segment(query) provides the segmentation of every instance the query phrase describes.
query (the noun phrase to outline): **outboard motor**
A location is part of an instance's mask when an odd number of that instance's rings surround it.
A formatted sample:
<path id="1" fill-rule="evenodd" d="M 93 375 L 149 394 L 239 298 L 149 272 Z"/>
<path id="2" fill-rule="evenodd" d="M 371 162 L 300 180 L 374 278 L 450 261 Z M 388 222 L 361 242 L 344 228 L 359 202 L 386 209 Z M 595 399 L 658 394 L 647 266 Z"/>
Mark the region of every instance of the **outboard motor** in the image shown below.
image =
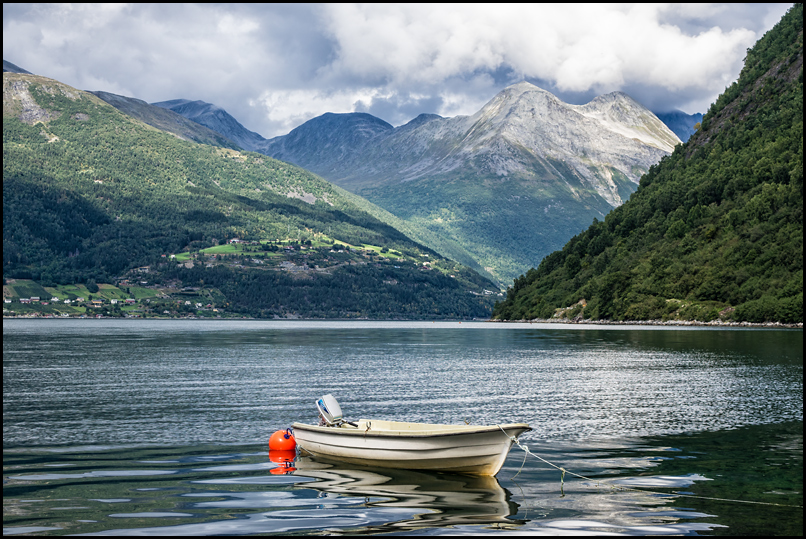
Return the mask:
<path id="1" fill-rule="evenodd" d="M 328 394 L 317 400 L 316 404 L 319 411 L 320 419 L 320 425 L 333 426 L 338 426 L 343 422 L 342 411 L 339 404 L 331 394 Z"/>

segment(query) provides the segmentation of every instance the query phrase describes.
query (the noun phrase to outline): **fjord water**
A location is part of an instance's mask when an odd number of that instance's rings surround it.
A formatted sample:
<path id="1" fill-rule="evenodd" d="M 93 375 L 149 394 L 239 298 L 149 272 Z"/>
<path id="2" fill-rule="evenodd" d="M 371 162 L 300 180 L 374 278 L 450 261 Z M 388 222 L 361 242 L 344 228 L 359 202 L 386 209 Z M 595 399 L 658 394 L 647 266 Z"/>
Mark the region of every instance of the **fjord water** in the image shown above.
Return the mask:
<path id="1" fill-rule="evenodd" d="M 488 533 L 775 534 L 802 534 L 802 509 L 802 495 L 803 331 L 784 330 L 417 322 L 4 320 L 3 349 L 4 533 L 229 534 L 302 533 Z M 493 480 L 446 474 L 363 469 L 299 458 L 292 463 L 273 462 L 265 447 L 271 433 L 296 421 L 316 422 L 315 399 L 328 392 L 337 397 L 348 419 L 381 418 L 427 422 L 487 424 L 524 421 L 534 428 L 520 439 L 534 453 L 588 479 L 565 475 L 514 446 L 501 473 Z M 713 500 L 701 497 L 763 502 L 759 505 Z"/>

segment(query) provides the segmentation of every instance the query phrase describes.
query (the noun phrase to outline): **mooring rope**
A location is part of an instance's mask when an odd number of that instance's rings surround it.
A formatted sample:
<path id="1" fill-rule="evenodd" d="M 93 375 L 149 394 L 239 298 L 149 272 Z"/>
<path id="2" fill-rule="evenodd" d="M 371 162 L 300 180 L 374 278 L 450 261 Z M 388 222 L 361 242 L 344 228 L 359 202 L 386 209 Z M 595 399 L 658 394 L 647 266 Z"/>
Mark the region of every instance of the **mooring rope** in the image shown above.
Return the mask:
<path id="1" fill-rule="evenodd" d="M 796 508 L 802 509 L 804 506 L 781 504 L 777 503 L 730 499 L 685 494 L 669 493 L 664 493 L 646 489 L 609 484 L 611 489 L 617 488 L 621 489 L 663 496 L 682 497 L 693 498 L 716 501 L 741 503 Z M 560 471 L 561 471 L 561 489 L 564 482 L 565 473 L 597 484 L 605 482 L 601 480 L 587 477 L 568 470 L 549 461 L 534 453 L 529 450 L 528 446 L 519 442 L 515 436 L 508 435 L 504 429 L 499 425 L 497 425 L 508 438 L 521 449 L 525 452 L 524 461 L 512 480 L 521 472 L 525 464 L 527 455 L 533 456 L 542 462 Z"/>

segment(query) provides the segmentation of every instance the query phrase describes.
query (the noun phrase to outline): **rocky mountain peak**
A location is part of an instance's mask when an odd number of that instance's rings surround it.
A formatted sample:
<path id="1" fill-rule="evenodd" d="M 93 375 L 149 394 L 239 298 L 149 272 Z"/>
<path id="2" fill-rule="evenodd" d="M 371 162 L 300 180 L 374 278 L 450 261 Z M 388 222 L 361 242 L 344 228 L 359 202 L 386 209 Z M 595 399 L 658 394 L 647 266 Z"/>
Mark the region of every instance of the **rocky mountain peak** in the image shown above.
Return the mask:
<path id="1" fill-rule="evenodd" d="M 617 91 L 599 96 L 584 105 L 572 105 L 564 102 L 551 93 L 525 81 L 510 86 L 501 91 L 478 112 L 467 119 L 474 126 L 468 130 L 475 133 L 474 138 L 478 137 L 480 128 L 489 133 L 490 129 L 519 138 L 534 138 L 538 132 L 556 135 L 557 126 L 584 123 L 586 131 L 600 129 L 669 152 L 673 151 L 675 145 L 682 141 L 649 110 L 624 92 Z M 578 115 L 593 121 L 585 123 Z"/>
<path id="2" fill-rule="evenodd" d="M 648 109 L 623 92 L 612 92 L 598 97 L 583 105 L 567 105 L 570 109 L 600 124 L 603 128 L 628 138 L 637 140 L 644 144 L 649 145 L 667 152 L 672 152 L 675 145 L 681 143 L 680 139 L 653 113 Z"/>
<path id="3" fill-rule="evenodd" d="M 396 131 L 405 130 L 409 130 L 420 126 L 433 120 L 443 119 L 443 117 L 435 114 L 422 113 L 407 123 L 397 128 L 396 127 Z"/>
<path id="4" fill-rule="evenodd" d="M 32 125 L 40 122 L 46 125 L 49 121 L 59 118 L 62 113 L 57 110 L 51 110 L 40 106 L 32 94 L 32 85 L 37 86 L 40 91 L 52 95 L 58 94 L 71 100 L 76 101 L 84 99 L 95 99 L 89 95 L 55 80 L 40 76 L 23 73 L 18 73 L 6 71 L 3 76 L 3 110 L 4 116 L 15 116 L 25 123 Z"/>
<path id="5" fill-rule="evenodd" d="M 242 148 L 255 152 L 266 140 L 257 133 L 248 130 L 226 111 L 216 105 L 199 100 L 175 99 L 167 101 L 152 103 L 152 105 L 173 111 L 184 117 L 221 134 L 238 144 Z"/>
<path id="6" fill-rule="evenodd" d="M 534 92 L 551 93 L 531 83 L 524 81 L 522 81 L 511 85 L 507 87 L 498 94 L 502 94 L 515 97 L 528 92 Z"/>
<path id="7" fill-rule="evenodd" d="M 321 174 L 335 170 L 344 159 L 348 159 L 360 151 L 370 141 L 395 131 L 393 126 L 381 119 L 366 113 L 326 113 L 304 123 L 293 130 L 287 135 L 270 139 L 257 150 L 278 159 L 294 163 Z"/>
<path id="8" fill-rule="evenodd" d="M 564 123 L 564 103 L 551 93 L 527 82 L 520 82 L 504 89 L 495 96 L 476 113 L 465 120 L 466 128 L 466 142 L 473 140 L 485 140 L 495 135 L 509 131 L 511 136 L 518 138 L 527 131 L 533 132 L 545 130 L 551 124 Z"/>
<path id="9" fill-rule="evenodd" d="M 207 115 L 223 111 L 221 108 L 213 104 L 198 100 L 193 101 L 186 99 L 175 99 L 175 100 L 153 103 L 153 105 L 171 110 L 182 115 L 187 118 L 192 120 Z"/>
<path id="10" fill-rule="evenodd" d="M 297 141 L 305 139 L 316 144 L 330 144 L 336 138 L 346 140 L 353 145 L 394 130 L 393 126 L 381 119 L 366 113 L 326 113 L 304 123 L 290 132 L 287 136 L 288 141 Z"/>
<path id="11" fill-rule="evenodd" d="M 495 96 L 478 112 L 474 116 L 484 117 L 503 113 L 510 114 L 513 110 L 533 108 L 537 106 L 543 108 L 549 104 L 562 103 L 558 98 L 549 92 L 530 83 L 524 81 L 510 86 L 501 91 Z"/>

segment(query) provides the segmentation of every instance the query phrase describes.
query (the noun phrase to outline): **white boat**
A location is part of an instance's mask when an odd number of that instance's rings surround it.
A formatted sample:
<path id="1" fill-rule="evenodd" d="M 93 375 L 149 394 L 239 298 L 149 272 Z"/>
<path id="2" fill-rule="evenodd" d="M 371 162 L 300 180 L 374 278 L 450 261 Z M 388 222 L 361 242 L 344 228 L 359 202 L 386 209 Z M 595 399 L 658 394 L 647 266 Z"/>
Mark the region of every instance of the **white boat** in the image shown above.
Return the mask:
<path id="1" fill-rule="evenodd" d="M 355 424 L 342 420 L 340 406 L 330 394 L 317 401 L 322 425 L 295 423 L 292 426 L 297 445 L 303 454 L 369 467 L 440 471 L 492 476 L 496 475 L 502 466 L 515 438 L 531 429 L 526 423 L 515 423 L 483 426 L 434 424 L 362 419 Z"/>

